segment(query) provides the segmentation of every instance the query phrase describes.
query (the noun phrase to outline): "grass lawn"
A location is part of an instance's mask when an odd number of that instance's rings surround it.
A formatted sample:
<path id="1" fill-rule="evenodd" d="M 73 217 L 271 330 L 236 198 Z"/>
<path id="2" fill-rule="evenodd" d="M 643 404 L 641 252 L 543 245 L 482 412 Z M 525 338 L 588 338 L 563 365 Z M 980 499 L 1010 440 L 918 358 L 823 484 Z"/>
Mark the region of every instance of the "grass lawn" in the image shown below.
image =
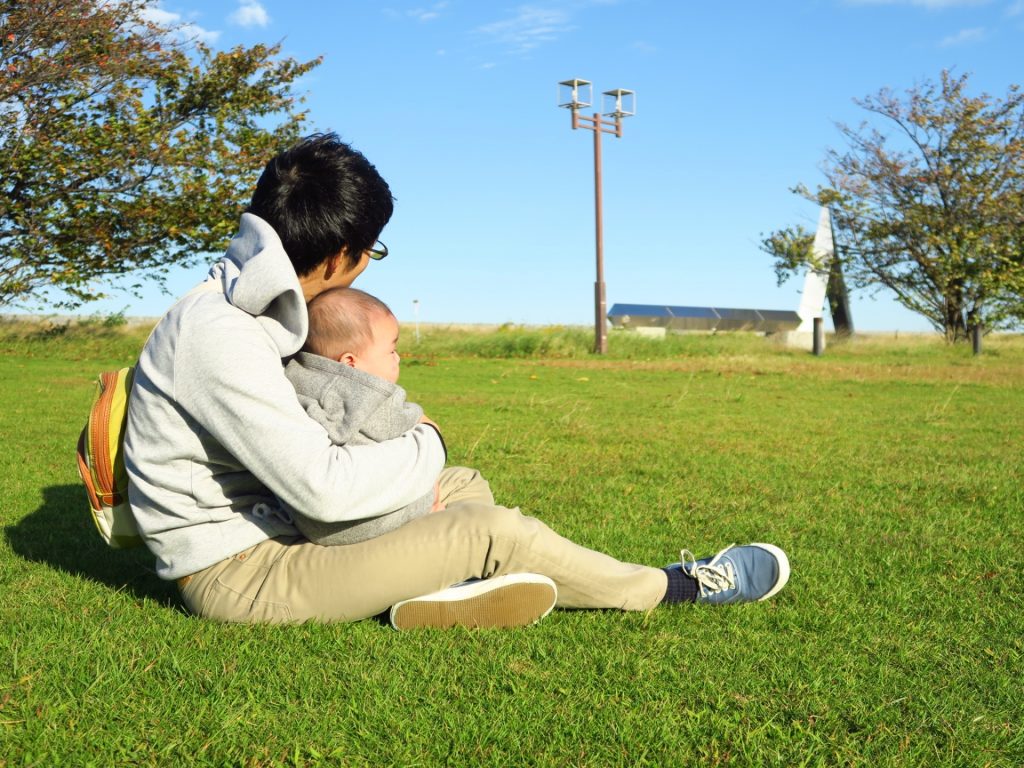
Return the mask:
<path id="1" fill-rule="evenodd" d="M 157 580 L 145 550 L 109 551 L 95 533 L 74 465 L 74 448 L 98 370 L 131 362 L 145 337 L 145 329 L 34 327 L 0 324 L 0 469 L 5 485 L 0 511 L 0 766 L 217 765 L 862 766 L 908 765 L 1017 766 L 1024 764 L 1024 337 L 990 337 L 981 356 L 916 337 L 834 343 L 820 359 L 745 336 L 685 336 L 660 342 L 612 335 L 609 357 L 589 355 L 587 330 L 511 328 L 485 334 L 443 329 L 403 333 L 403 385 L 445 429 L 452 464 L 474 465 L 488 475 L 499 501 L 539 516 L 569 538 L 624 559 L 660 566 L 677 559 L 681 546 L 705 555 L 733 541 L 770 540 L 790 552 L 793 573 L 789 586 L 771 603 L 720 609 L 687 607 L 636 614 L 557 611 L 535 627 L 509 631 L 428 631 L 400 634 L 378 623 L 269 627 L 220 625 L 185 615 L 173 586 Z"/>

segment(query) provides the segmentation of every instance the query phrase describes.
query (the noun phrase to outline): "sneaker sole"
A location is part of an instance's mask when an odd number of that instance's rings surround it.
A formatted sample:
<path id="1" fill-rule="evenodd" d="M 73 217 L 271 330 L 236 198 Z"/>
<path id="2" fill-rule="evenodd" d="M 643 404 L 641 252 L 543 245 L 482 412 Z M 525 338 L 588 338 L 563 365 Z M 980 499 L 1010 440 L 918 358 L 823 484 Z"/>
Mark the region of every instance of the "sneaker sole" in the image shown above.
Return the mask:
<path id="1" fill-rule="evenodd" d="M 397 603 L 390 612 L 391 625 L 398 630 L 459 627 L 476 628 L 509 628 L 529 625 L 548 615 L 555 605 L 557 593 L 554 583 L 546 577 L 533 574 L 516 574 L 483 580 L 447 589 L 438 593 Z"/>
<path id="2" fill-rule="evenodd" d="M 788 558 L 784 551 L 776 546 L 765 543 L 753 543 L 748 546 L 756 546 L 765 550 L 772 554 L 777 559 L 779 570 L 779 574 L 778 579 L 774 587 L 767 593 L 756 601 L 765 601 L 778 593 L 787 584 L 790 574 L 790 567 Z"/>

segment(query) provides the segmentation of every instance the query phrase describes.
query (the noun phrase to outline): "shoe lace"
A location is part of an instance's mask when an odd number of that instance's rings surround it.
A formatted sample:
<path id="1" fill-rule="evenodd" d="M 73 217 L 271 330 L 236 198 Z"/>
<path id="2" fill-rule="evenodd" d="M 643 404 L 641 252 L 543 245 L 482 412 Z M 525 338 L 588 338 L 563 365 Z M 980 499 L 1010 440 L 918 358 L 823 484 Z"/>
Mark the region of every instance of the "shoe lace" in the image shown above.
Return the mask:
<path id="1" fill-rule="evenodd" d="M 725 590 L 731 590 L 736 588 L 736 576 L 733 564 L 729 561 L 720 564 L 719 559 L 735 545 L 731 544 L 718 552 L 711 560 L 704 564 L 699 564 L 696 558 L 689 550 L 683 549 L 681 553 L 681 561 L 684 571 L 697 581 L 701 591 L 702 596 L 719 593 Z"/>

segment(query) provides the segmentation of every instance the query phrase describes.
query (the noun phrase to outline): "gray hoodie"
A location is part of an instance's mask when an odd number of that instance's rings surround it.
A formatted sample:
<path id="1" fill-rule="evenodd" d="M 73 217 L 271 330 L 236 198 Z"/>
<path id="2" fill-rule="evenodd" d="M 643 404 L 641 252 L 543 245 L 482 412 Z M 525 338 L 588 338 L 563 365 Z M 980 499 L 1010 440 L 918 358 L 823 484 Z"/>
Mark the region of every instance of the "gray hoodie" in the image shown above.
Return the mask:
<path id="1" fill-rule="evenodd" d="M 296 390 L 299 402 L 311 417 L 326 428 L 332 441 L 337 445 L 377 442 L 397 437 L 415 426 L 423 414 L 422 407 L 406 401 L 406 394 L 403 388 L 380 377 L 316 354 L 301 351 L 285 366 L 285 374 Z M 355 543 L 382 535 L 430 512 L 435 496 L 433 487 L 425 496 L 397 510 L 387 511 L 377 517 L 356 521 L 325 523 L 308 519 L 300 511 L 294 510 L 294 522 L 305 537 L 320 545 L 341 545 Z"/>
<path id="2" fill-rule="evenodd" d="M 129 406 L 125 448 L 130 504 L 146 545 L 156 556 L 156 571 L 162 578 L 175 579 L 194 573 L 272 537 L 298 534 L 287 508 L 299 510 L 310 519 L 326 522 L 363 519 L 410 504 L 430 491 L 445 462 L 445 450 L 435 429 L 421 424 L 394 439 L 363 445 L 333 445 L 325 428 L 306 415 L 284 373 L 282 360 L 296 353 L 303 344 L 309 324 L 302 292 L 294 270 L 273 228 L 255 215 L 243 214 L 238 233 L 221 261 L 211 269 L 207 282 L 178 301 L 159 322 L 140 356 Z"/>

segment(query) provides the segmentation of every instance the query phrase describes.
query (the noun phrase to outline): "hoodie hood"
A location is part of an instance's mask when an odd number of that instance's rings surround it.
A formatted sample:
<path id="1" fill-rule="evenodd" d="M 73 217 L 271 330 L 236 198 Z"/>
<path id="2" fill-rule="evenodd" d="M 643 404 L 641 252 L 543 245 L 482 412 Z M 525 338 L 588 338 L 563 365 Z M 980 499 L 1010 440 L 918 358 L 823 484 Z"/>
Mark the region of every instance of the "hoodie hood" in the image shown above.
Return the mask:
<path id="1" fill-rule="evenodd" d="M 222 259 L 211 268 L 208 279 L 219 282 L 225 296 L 230 304 L 255 317 L 277 346 L 282 357 L 291 356 L 303 346 L 308 330 L 308 317 L 303 292 L 294 268 L 275 230 L 265 221 L 254 214 L 244 213 L 241 218 L 239 229 Z"/>

